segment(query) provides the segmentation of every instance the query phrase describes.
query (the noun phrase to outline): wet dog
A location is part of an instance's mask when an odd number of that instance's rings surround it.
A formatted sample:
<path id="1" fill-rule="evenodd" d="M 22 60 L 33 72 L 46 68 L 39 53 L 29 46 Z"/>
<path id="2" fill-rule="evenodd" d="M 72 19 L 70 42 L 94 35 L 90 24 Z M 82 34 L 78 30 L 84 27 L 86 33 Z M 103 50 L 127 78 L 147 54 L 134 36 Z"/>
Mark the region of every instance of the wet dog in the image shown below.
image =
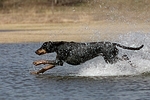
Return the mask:
<path id="1" fill-rule="evenodd" d="M 115 63 L 120 60 L 128 60 L 128 58 L 127 56 L 122 59 L 117 56 L 119 52 L 120 51 L 116 48 L 119 47 L 120 47 L 124 49 L 133 50 L 140 50 L 144 45 L 139 46 L 141 47 L 129 47 L 121 45 L 117 43 L 105 42 L 91 42 L 87 43 L 71 42 L 62 41 L 54 42 L 51 41 L 43 43 L 43 45 L 37 50 L 34 52 L 38 55 L 43 55 L 43 54 L 56 52 L 57 55 L 55 60 L 42 60 L 34 61 L 33 64 L 37 66 L 38 65 L 43 64 L 47 64 L 49 65 L 45 67 L 38 71 L 32 73 L 36 74 L 43 73 L 48 70 L 56 66 L 63 66 L 64 61 L 65 62 L 72 65 L 79 65 L 85 62 L 98 56 L 102 56 L 104 59 L 106 63 L 110 63 L 111 64 Z"/>

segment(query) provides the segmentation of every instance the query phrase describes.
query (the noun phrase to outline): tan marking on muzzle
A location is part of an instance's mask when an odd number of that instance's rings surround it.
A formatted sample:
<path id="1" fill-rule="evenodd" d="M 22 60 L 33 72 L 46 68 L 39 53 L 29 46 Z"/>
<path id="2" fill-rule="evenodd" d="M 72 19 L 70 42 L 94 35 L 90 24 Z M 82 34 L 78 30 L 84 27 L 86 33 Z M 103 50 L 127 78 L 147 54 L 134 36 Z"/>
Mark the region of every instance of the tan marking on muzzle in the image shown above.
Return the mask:
<path id="1" fill-rule="evenodd" d="M 38 49 L 35 53 L 39 55 L 46 54 L 47 53 L 46 50 L 42 49 Z"/>

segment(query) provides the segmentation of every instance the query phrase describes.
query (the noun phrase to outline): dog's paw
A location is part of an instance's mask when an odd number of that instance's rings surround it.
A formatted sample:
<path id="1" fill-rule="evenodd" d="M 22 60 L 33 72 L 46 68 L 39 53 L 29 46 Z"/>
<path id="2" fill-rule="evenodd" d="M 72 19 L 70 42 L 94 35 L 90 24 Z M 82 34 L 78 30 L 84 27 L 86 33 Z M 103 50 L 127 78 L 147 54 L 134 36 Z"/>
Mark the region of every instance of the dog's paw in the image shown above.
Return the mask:
<path id="1" fill-rule="evenodd" d="M 43 61 L 35 61 L 32 63 L 36 66 L 39 65 L 43 63 Z"/>
<path id="2" fill-rule="evenodd" d="M 30 74 L 35 75 L 40 74 L 36 71 L 32 71 L 31 73 L 30 71 Z"/>
<path id="3" fill-rule="evenodd" d="M 46 64 L 48 62 L 45 60 L 41 60 L 37 61 L 34 61 L 33 63 L 35 66 L 43 64 Z"/>
<path id="4" fill-rule="evenodd" d="M 38 61 L 34 61 L 33 64 L 36 66 L 40 64 Z"/>

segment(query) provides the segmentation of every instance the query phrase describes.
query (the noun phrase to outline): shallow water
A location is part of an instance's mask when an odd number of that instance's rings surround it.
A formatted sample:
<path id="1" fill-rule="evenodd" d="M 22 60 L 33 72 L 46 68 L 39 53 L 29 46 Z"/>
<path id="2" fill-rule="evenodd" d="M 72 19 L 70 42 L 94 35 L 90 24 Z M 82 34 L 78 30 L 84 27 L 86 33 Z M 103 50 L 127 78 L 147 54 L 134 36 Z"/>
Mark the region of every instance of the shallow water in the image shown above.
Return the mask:
<path id="1" fill-rule="evenodd" d="M 54 59 L 56 54 L 51 54 L 42 56 L 38 56 L 33 52 L 40 47 L 42 43 L 35 43 L 13 44 L 0 44 L 0 51 L 1 55 L 0 60 L 0 72 L 1 70 L 0 77 L 0 100 L 41 100 L 39 99 L 46 100 L 138 100 L 136 99 L 143 100 L 149 100 L 150 98 L 149 93 L 150 95 L 150 44 L 149 42 L 150 38 L 150 34 L 138 33 L 130 33 L 125 35 L 121 35 L 118 39 L 111 41 L 123 44 L 129 46 L 139 46 L 144 43 L 144 48 L 139 51 L 132 51 L 124 50 L 118 47 L 120 51 L 119 56 L 126 54 L 128 55 L 130 59 L 136 66 L 135 68 L 131 67 L 127 62 L 119 62 L 115 64 L 111 65 L 105 63 L 102 57 L 98 57 L 91 60 L 81 65 L 77 66 L 73 66 L 66 64 L 62 67 L 59 66 L 55 68 L 48 71 L 42 75 L 32 75 L 28 72 L 35 70 L 37 70 L 43 66 L 40 66 L 37 68 L 31 64 L 34 60 L 43 59 Z"/>

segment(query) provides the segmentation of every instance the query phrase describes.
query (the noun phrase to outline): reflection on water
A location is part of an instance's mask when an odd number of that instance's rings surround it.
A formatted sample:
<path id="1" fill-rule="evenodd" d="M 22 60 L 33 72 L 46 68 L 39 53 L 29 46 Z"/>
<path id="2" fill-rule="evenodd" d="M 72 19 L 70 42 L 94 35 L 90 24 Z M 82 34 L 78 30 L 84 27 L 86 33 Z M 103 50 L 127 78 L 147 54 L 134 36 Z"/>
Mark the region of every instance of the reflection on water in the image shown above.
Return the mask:
<path id="1" fill-rule="evenodd" d="M 73 66 L 66 64 L 62 67 L 57 67 L 49 71 L 42 75 L 30 75 L 29 71 L 33 70 L 34 66 L 32 64 L 33 60 L 44 59 L 54 59 L 56 54 L 53 54 L 42 56 L 35 55 L 34 51 L 41 46 L 41 43 L 35 43 L 13 44 L 0 44 L 0 72 L 0 100 L 40 100 L 38 99 L 47 100 L 118 100 L 122 99 L 125 100 L 133 98 L 133 100 L 138 99 L 142 100 L 143 99 L 150 99 L 150 73 L 149 75 L 150 67 L 149 61 L 150 57 L 149 43 L 150 35 L 146 34 L 134 33 L 132 34 L 128 34 L 124 36 L 120 36 L 118 42 L 128 46 L 138 46 L 144 44 L 145 45 L 143 49 L 139 51 L 129 51 L 121 49 L 119 56 L 123 54 L 127 54 L 130 58 L 138 67 L 134 69 L 129 66 L 127 62 L 120 62 L 116 64 L 112 65 L 105 64 L 105 63 L 101 57 L 98 57 L 81 65 L 77 66 Z M 39 68 L 34 68 L 37 69 Z"/>

